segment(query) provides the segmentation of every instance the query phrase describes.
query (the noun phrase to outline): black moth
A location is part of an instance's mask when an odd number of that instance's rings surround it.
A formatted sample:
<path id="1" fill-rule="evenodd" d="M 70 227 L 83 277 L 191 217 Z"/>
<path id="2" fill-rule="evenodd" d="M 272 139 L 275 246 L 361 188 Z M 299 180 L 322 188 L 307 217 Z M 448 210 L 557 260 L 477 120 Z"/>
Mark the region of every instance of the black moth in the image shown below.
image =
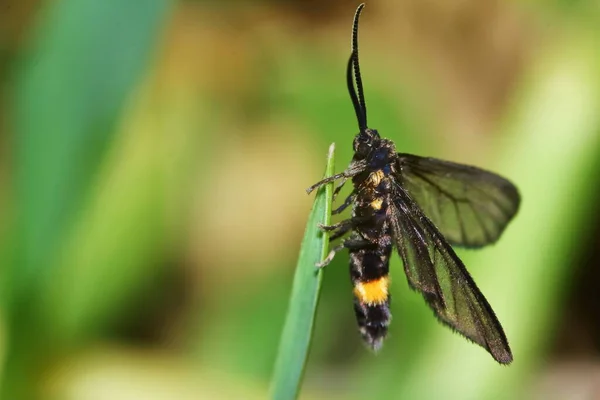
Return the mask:
<path id="1" fill-rule="evenodd" d="M 351 177 L 354 189 L 345 202 L 332 213 L 338 214 L 352 204 L 353 209 L 351 218 L 330 226 L 320 226 L 323 230 L 331 232 L 330 241 L 350 233 L 318 266 L 326 266 L 333 258 L 335 253 L 345 248 L 349 250 L 351 276 L 354 287 L 354 308 L 360 331 L 365 342 L 373 349 L 379 349 L 387 333 L 391 317 L 388 272 L 392 247 L 396 247 L 403 262 L 409 286 L 421 293 L 440 321 L 484 348 L 501 364 L 509 364 L 513 358 L 505 333 L 491 307 L 450 245 L 478 248 L 495 242 L 518 210 L 520 197 L 516 187 L 504 178 L 481 169 L 440 160 L 396 152 L 393 141 L 381 138 L 377 130 L 367 128 L 367 115 L 358 60 L 358 19 L 365 4 L 361 4 L 355 13 L 352 36 L 352 50 L 347 68 L 347 83 L 358 121 L 359 131 L 353 142 L 354 156 L 348 168 L 343 172 L 325 179 L 306 189 L 309 193 L 322 185 L 335 180 L 341 180 L 334 193 L 338 193 L 345 182 Z"/>

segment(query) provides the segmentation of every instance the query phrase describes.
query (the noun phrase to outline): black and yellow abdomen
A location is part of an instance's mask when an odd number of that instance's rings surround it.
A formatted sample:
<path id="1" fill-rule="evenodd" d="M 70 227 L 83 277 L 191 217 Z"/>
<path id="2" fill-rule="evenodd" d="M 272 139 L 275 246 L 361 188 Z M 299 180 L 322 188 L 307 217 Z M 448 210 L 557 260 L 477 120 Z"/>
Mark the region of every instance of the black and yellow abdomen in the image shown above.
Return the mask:
<path id="1" fill-rule="evenodd" d="M 361 249 L 350 249 L 350 268 L 354 297 L 354 309 L 360 331 L 364 340 L 372 349 L 377 350 L 381 347 L 383 340 L 386 336 L 391 319 L 390 307 L 389 278 L 389 260 L 392 250 L 392 239 L 386 216 L 388 208 L 388 182 L 382 170 L 371 173 L 364 186 L 360 189 L 353 213 L 354 217 L 361 218 L 363 222 L 355 226 L 355 234 L 369 244 Z"/>
<path id="2" fill-rule="evenodd" d="M 354 287 L 354 308 L 357 321 L 363 339 L 372 349 L 377 350 L 381 347 L 383 340 L 386 336 L 391 319 L 389 285 L 389 258 L 391 251 L 391 244 L 388 249 L 359 250 L 355 252 L 351 252 L 350 261 L 351 274 Z"/>

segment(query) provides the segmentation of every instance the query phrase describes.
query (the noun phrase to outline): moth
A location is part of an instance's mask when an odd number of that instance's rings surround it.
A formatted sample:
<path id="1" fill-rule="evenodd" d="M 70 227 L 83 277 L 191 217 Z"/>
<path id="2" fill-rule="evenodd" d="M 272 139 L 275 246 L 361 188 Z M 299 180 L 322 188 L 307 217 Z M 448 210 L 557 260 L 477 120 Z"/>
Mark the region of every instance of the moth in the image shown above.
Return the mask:
<path id="1" fill-rule="evenodd" d="M 352 180 L 353 190 L 343 203 L 332 213 L 337 215 L 352 205 L 352 217 L 330 226 L 319 226 L 324 231 L 330 232 L 330 240 L 343 239 L 317 267 L 322 267 L 330 263 L 336 253 L 344 249 L 349 250 L 351 279 L 354 287 L 354 309 L 360 333 L 367 345 L 376 351 L 381 347 L 391 321 L 389 283 L 389 260 L 394 246 L 402 259 L 409 286 L 421 294 L 441 322 L 487 350 L 498 363 L 509 364 L 513 358 L 505 333 L 493 310 L 451 246 L 478 248 L 496 242 L 517 212 L 520 204 L 520 196 L 516 187 L 505 178 L 478 168 L 441 160 L 397 152 L 393 142 L 380 136 L 378 130 L 369 128 L 358 55 L 358 22 L 365 4 L 361 4 L 355 13 L 352 32 L 352 48 L 347 67 L 347 85 L 360 129 L 353 142 L 354 154 L 351 163 L 343 172 L 324 179 L 307 189 L 308 193 L 332 181 L 339 181 L 333 196 L 338 194 L 348 179 Z"/>

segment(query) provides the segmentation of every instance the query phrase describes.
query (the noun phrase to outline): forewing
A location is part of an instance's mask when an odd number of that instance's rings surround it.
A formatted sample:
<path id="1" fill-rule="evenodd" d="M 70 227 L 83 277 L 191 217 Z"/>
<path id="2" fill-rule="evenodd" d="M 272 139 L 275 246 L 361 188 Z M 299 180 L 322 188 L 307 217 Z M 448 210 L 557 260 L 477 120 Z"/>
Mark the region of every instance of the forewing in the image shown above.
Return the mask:
<path id="1" fill-rule="evenodd" d="M 514 217 L 519 207 L 520 197 L 516 187 L 507 180 L 495 174 L 478 168 L 436 159 L 398 153 L 399 158 L 395 176 L 428 217 L 451 244 L 469 247 L 478 247 L 495 242 L 500 236 L 510 220 Z"/>
<path id="2" fill-rule="evenodd" d="M 497 362 L 508 365 L 512 360 L 512 355 L 504 332 L 491 307 L 472 279 L 462 262 L 434 225 L 421 211 L 402 188 L 398 187 L 394 196 L 394 201 L 390 211 L 390 221 L 396 246 L 403 261 L 409 284 L 412 288 L 422 293 L 425 299 L 440 321 L 449 326 L 469 339 L 487 349 Z"/>

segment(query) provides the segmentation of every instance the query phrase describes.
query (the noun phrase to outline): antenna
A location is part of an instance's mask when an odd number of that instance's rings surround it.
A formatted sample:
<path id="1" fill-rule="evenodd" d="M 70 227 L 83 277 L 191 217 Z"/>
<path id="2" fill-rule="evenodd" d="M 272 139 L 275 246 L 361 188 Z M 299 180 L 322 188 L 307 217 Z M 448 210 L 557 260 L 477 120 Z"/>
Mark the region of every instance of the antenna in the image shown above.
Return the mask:
<path id="1" fill-rule="evenodd" d="M 354 87 L 353 76 L 354 53 L 352 53 L 348 61 L 347 72 L 347 84 L 349 92 L 355 111 L 356 116 L 358 121 L 359 128 L 361 132 L 366 129 L 366 125 L 365 116 Z"/>
<path id="2" fill-rule="evenodd" d="M 367 129 L 367 120 L 366 107 L 363 90 L 358 57 L 358 23 L 361 12 L 365 5 L 363 2 L 357 9 L 354 17 L 352 35 L 352 51 L 348 62 L 347 71 L 347 83 L 349 92 L 355 111 L 358 121 L 360 131 Z"/>

